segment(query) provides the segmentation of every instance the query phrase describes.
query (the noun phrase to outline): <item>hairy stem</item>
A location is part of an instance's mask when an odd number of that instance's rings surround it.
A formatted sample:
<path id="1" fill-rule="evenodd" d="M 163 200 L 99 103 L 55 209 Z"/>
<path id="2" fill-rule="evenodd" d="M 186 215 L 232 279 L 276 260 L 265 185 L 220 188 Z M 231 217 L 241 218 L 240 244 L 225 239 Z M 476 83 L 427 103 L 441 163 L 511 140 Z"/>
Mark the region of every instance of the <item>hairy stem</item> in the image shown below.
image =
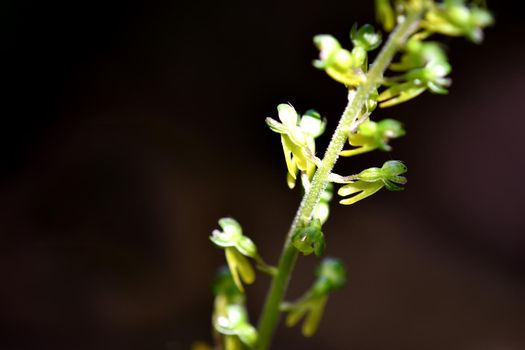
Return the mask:
<path id="1" fill-rule="evenodd" d="M 274 332 L 278 324 L 280 313 L 279 307 L 282 301 L 299 252 L 291 245 L 291 238 L 300 224 L 307 224 L 311 219 L 314 210 L 320 199 L 322 193 L 329 181 L 329 176 L 347 139 L 347 131 L 351 128 L 356 128 L 359 123 L 358 119 L 364 105 L 381 82 L 385 71 L 398 51 L 404 44 L 409 36 L 417 30 L 422 11 L 409 14 L 396 28 L 391 34 L 366 76 L 366 81 L 356 90 L 349 91 L 349 100 L 324 156 L 313 178 L 310 188 L 305 194 L 286 238 L 279 262 L 277 274 L 273 279 L 266 300 L 258 326 L 259 338 L 257 346 L 257 350 L 265 350 L 269 348 Z"/>

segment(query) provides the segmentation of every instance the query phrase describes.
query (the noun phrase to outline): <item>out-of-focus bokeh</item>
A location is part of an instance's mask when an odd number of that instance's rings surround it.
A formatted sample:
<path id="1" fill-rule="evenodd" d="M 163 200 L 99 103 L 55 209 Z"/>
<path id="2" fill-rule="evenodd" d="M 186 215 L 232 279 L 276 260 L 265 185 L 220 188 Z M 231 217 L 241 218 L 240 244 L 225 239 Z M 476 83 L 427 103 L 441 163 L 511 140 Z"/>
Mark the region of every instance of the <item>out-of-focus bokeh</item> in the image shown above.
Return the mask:
<path id="1" fill-rule="evenodd" d="M 133 350 L 188 349 L 193 340 L 210 340 L 211 282 L 215 268 L 223 263 L 223 254 L 212 246 L 207 237 L 220 217 L 230 215 L 238 219 L 268 261 L 275 262 L 301 195 L 286 188 L 284 163 L 278 136 L 268 130 L 263 118 L 276 115 L 276 104 L 289 101 L 300 111 L 316 107 L 328 120 L 332 131 L 346 102 L 344 88 L 310 65 L 317 53 L 311 41 L 315 34 L 332 33 L 349 46 L 348 32 L 354 22 L 374 22 L 373 1 L 141 1 L 74 1 L 4 0 L 0 6 L 2 121 L 0 128 L 0 346 L 1 350 L 50 349 L 120 349 Z M 325 227 L 328 255 L 340 257 L 348 266 L 348 287 L 332 295 L 318 333 L 311 339 L 302 339 L 299 329 L 279 329 L 274 349 L 451 350 L 525 350 L 525 159 L 523 150 L 525 58 L 523 16 L 515 1 L 488 1 L 497 21 L 480 47 L 460 39 L 445 39 L 453 67 L 453 85 L 449 96 L 424 95 L 410 103 L 377 112 L 376 118 L 391 117 L 405 121 L 408 136 L 394 141 L 392 153 L 377 152 L 341 161 L 336 170 L 349 174 L 391 159 L 403 159 L 409 166 L 409 184 L 402 194 L 384 191 L 352 207 L 333 206 L 331 218 Z M 312 282 L 315 257 L 300 258 L 288 296 L 295 298 Z M 248 291 L 251 318 L 255 323 L 270 279 L 261 275 Z M 327 135 L 320 140 L 322 150 L 329 140 Z"/>

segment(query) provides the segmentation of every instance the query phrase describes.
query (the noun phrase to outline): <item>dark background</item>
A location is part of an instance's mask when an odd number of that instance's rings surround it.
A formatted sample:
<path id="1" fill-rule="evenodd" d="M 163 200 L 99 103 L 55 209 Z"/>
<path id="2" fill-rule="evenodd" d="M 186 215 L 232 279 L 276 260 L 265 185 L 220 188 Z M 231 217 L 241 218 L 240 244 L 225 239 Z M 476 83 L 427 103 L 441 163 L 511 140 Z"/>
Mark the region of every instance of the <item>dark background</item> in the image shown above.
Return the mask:
<path id="1" fill-rule="evenodd" d="M 345 89 L 311 66 L 317 52 L 310 40 L 316 33 L 333 33 L 348 47 L 348 32 L 353 22 L 373 22 L 373 1 L 186 1 L 73 1 L 3 0 L 0 6 L 2 112 L 0 159 L 0 348 L 4 350 L 33 349 L 188 349 L 194 339 L 210 340 L 211 295 L 209 285 L 216 267 L 223 263 L 223 255 L 207 240 L 219 217 L 230 215 L 238 219 L 268 261 L 276 261 L 286 230 L 299 202 L 299 193 L 287 190 L 283 157 L 278 137 L 267 129 L 263 118 L 276 115 L 276 104 L 288 101 L 301 111 L 314 107 L 328 118 L 331 132 L 346 102 Z M 511 1 L 489 1 L 498 25 L 487 31 L 484 45 L 477 46 L 460 39 L 446 40 L 454 70 L 450 96 L 425 95 L 401 106 L 376 112 L 376 118 L 393 117 L 406 122 L 407 136 L 395 141 L 392 153 L 374 153 L 341 161 L 336 170 L 347 175 L 390 159 L 403 159 L 409 166 L 409 184 L 402 194 L 385 191 L 352 207 L 333 206 L 331 219 L 325 226 L 329 255 L 342 258 L 348 267 L 348 287 L 332 296 L 319 332 L 310 341 L 302 338 L 298 329 L 280 329 L 274 349 L 430 349 L 525 350 L 525 208 L 523 136 L 524 27 L 521 13 Z M 312 282 L 315 257 L 300 258 L 288 296 L 297 297 Z M 256 321 L 270 279 L 261 275 L 248 292 L 252 321 Z M 326 134 L 320 141 L 320 150 L 329 142 Z"/>

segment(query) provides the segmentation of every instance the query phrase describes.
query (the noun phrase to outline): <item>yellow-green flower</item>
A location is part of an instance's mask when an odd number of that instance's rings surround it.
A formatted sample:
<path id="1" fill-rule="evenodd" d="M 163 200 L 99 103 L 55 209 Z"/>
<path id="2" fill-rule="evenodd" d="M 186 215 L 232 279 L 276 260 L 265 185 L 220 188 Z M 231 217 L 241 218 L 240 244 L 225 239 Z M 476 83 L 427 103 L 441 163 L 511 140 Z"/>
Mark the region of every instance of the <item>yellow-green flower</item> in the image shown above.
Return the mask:
<path id="1" fill-rule="evenodd" d="M 413 37 L 407 44 L 402 55 L 400 62 L 391 64 L 390 68 L 394 71 L 405 71 L 402 75 L 385 79 L 386 89 L 377 97 L 381 107 L 389 107 L 404 102 L 413 98 L 428 90 L 436 94 L 444 94 L 448 93 L 447 88 L 451 82 L 447 76 L 451 71 L 451 66 L 448 61 L 446 54 L 439 44 L 432 42 L 425 42 Z"/>
<path id="2" fill-rule="evenodd" d="M 355 180 L 339 189 L 338 194 L 342 196 L 351 196 L 340 201 L 341 204 L 350 205 L 375 193 L 384 187 L 391 191 L 402 191 L 404 187 L 398 186 L 405 184 L 407 181 L 405 177 L 400 175 L 406 173 L 407 169 L 405 165 L 402 162 L 393 160 L 387 162 L 380 168 L 369 168 L 354 176 Z"/>
<path id="3" fill-rule="evenodd" d="M 312 157 L 315 153 L 315 138 L 321 135 L 324 131 L 326 124 L 325 120 L 322 120 L 319 114 L 312 110 L 308 111 L 300 118 L 294 108 L 288 104 L 280 104 L 277 108 L 280 122 L 268 117 L 265 121 L 271 130 L 280 134 L 286 163 L 288 171 L 287 180 L 289 188 L 294 188 L 298 172 L 305 174 L 310 180 L 315 172 L 316 166 L 312 160 Z"/>
<path id="4" fill-rule="evenodd" d="M 213 317 L 212 317 L 214 329 L 222 335 L 225 350 L 241 350 L 245 349 L 245 345 L 253 347 L 257 340 L 257 333 L 254 327 L 249 323 L 247 313 L 245 306 L 245 296 L 237 287 L 230 271 L 226 268 L 220 268 L 216 276 L 213 286 L 213 291 L 215 296 Z"/>
<path id="5" fill-rule="evenodd" d="M 215 320 L 215 328 L 222 334 L 227 336 L 236 336 L 244 344 L 245 344 L 251 348 L 256 344 L 258 336 L 256 329 L 249 323 L 247 313 L 244 305 L 235 304 L 231 304 L 226 306 L 223 314 L 216 315 Z M 230 345 L 228 349 L 242 349 L 243 347 L 236 344 L 238 339 L 230 338 L 228 344 Z"/>
<path id="6" fill-rule="evenodd" d="M 381 44 L 381 34 L 375 31 L 373 26 L 366 24 L 361 27 L 354 26 L 351 31 L 350 36 L 352 42 L 354 46 L 352 51 L 347 50 L 342 47 L 337 39 L 330 35 L 322 34 L 314 37 L 314 43 L 319 50 L 319 59 L 314 61 L 314 66 L 325 71 L 331 77 L 335 80 L 349 87 L 354 87 L 358 86 L 366 80 L 365 74 L 368 69 L 368 56 L 367 52 L 375 49 Z"/>
<path id="7" fill-rule="evenodd" d="M 302 334 L 307 337 L 314 335 L 322 318 L 327 301 L 330 293 L 343 287 L 346 282 L 346 269 L 340 260 L 332 258 L 325 258 L 317 268 L 316 273 L 317 278 L 312 287 L 297 301 L 293 303 L 284 303 L 283 311 L 289 311 L 286 320 L 286 325 L 291 328 L 304 318 L 302 326 Z"/>
<path id="8" fill-rule="evenodd" d="M 483 28 L 492 25 L 494 21 L 493 17 L 490 12 L 486 9 L 476 5 L 470 5 L 464 0 L 446 0 L 442 3 L 435 6 L 427 14 L 421 24 L 424 29 L 428 31 L 451 36 L 463 36 L 476 43 L 480 43 L 483 39 Z"/>
<path id="9" fill-rule="evenodd" d="M 240 291 L 244 291 L 242 283 L 251 284 L 255 281 L 255 271 L 251 264 L 245 256 L 252 258 L 257 257 L 257 248 L 251 239 L 243 235 L 242 229 L 239 223 L 232 218 L 223 218 L 219 220 L 219 225 L 223 231 L 217 230 L 213 231 L 210 239 L 214 244 L 225 249 L 226 259 L 234 281 Z"/>
<path id="10" fill-rule="evenodd" d="M 403 136 L 405 132 L 400 122 L 393 119 L 385 119 L 378 122 L 374 122 L 369 120 L 361 124 L 358 128 L 356 133 L 348 133 L 348 143 L 355 148 L 349 150 L 345 150 L 340 153 L 341 156 L 352 156 L 378 149 L 385 151 L 390 151 L 391 147 L 388 143 L 390 139 L 397 138 Z"/>

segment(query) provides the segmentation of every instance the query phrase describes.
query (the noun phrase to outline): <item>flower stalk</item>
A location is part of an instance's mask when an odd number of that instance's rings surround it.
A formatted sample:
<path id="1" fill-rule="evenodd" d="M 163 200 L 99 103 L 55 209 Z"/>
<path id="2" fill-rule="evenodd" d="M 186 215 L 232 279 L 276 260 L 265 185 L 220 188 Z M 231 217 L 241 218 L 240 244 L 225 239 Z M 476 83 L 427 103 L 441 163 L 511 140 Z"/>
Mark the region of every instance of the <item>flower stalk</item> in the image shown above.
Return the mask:
<path id="1" fill-rule="evenodd" d="M 371 120 L 370 116 L 376 107 L 390 107 L 414 98 L 426 91 L 436 94 L 446 94 L 451 83 L 449 76 L 451 68 L 446 54 L 440 44 L 426 39 L 436 33 L 464 37 L 478 43 L 482 38 L 482 29 L 492 23 L 492 14 L 479 4 L 465 0 L 434 1 L 430 0 L 376 0 L 377 13 L 386 31 L 397 24 L 371 66 L 368 65 L 368 53 L 381 45 L 382 34 L 368 24 L 353 27 L 349 35 L 353 45 L 352 50 L 346 50 L 333 35 L 316 35 L 313 41 L 321 53 L 313 65 L 348 89 L 348 101 L 322 160 L 316 157 L 315 139 L 325 131 L 327 121 L 312 109 L 301 115 L 289 104 L 281 104 L 277 107 L 279 120 L 266 117 L 266 123 L 271 130 L 280 135 L 287 169 L 287 185 L 292 190 L 298 181 L 304 190 L 304 195 L 285 240 L 277 267 L 266 264 L 253 241 L 245 235 L 239 222 L 232 218 L 222 218 L 210 237 L 215 246 L 226 251 L 227 274 L 221 273 L 214 288 L 215 302 L 213 321 L 216 337 L 216 348 L 227 350 L 268 350 L 282 313 L 287 313 L 286 326 L 293 327 L 302 320 L 302 334 L 308 338 L 317 331 L 330 293 L 344 286 L 346 279 L 344 264 L 339 259 L 325 258 L 316 271 L 317 281 L 303 296 L 294 302 L 284 302 L 284 297 L 299 254 L 322 256 L 326 246 L 323 226 L 330 214 L 330 202 L 333 197 L 334 184 L 343 184 L 336 193 L 342 197 L 340 204 L 351 205 L 374 194 L 383 188 L 392 191 L 402 191 L 406 181 L 407 166 L 402 162 L 395 160 L 386 161 L 381 167 L 372 167 L 352 175 L 342 176 L 332 172 L 339 156 L 350 157 L 375 150 L 390 151 L 389 141 L 405 134 L 402 123 L 394 119 Z M 255 268 L 273 277 L 260 318 L 257 329 L 251 324 L 245 306 L 244 286 L 255 282 Z M 387 70 L 395 72 L 396 76 L 383 76 Z M 351 148 L 342 150 L 347 140 Z M 391 62 L 399 52 L 399 61 Z"/>
<path id="2" fill-rule="evenodd" d="M 280 317 L 279 307 L 282 302 L 299 252 L 291 243 L 292 236 L 300 225 L 308 224 L 324 190 L 328 184 L 330 174 L 347 139 L 348 129 L 355 130 L 360 124 L 358 120 L 365 121 L 365 118 L 360 118 L 363 107 L 382 82 L 384 73 L 396 54 L 406 41 L 408 37 L 418 29 L 418 25 L 423 15 L 423 9 L 416 11 L 410 12 L 391 34 L 366 76 L 366 80 L 355 90 L 349 90 L 348 103 L 343 113 L 324 156 L 312 180 L 311 185 L 304 195 L 285 241 L 277 269 L 277 274 L 273 279 L 258 326 L 259 339 L 256 348 L 260 350 L 268 349 Z"/>

